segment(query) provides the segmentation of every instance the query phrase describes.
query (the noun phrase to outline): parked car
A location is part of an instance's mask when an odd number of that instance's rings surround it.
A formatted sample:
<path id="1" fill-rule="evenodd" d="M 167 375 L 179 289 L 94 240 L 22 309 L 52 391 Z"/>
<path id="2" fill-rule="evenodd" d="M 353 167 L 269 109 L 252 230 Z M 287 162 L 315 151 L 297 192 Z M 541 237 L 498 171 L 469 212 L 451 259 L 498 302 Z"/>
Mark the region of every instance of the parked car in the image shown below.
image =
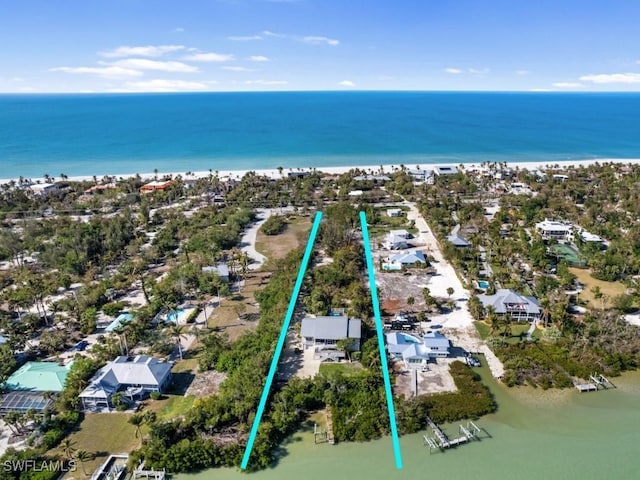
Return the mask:
<path id="1" fill-rule="evenodd" d="M 74 347 L 74 349 L 77 351 L 84 351 L 89 344 L 88 341 L 84 340 L 80 340 Z"/>

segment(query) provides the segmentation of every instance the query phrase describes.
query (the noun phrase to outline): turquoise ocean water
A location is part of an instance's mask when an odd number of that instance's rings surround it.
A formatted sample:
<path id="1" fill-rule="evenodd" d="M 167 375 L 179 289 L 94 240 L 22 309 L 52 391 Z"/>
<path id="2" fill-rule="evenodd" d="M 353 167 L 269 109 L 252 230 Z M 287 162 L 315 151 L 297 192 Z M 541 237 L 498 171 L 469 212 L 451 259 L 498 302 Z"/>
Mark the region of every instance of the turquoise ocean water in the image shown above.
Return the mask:
<path id="1" fill-rule="evenodd" d="M 468 93 L 432 92 L 291 92 L 287 93 L 224 93 L 113 95 L 0 95 L 0 178 L 24 176 L 92 175 L 161 172 L 325 166 L 501 161 L 551 161 L 602 158 L 640 158 L 640 94 L 602 93 Z"/>

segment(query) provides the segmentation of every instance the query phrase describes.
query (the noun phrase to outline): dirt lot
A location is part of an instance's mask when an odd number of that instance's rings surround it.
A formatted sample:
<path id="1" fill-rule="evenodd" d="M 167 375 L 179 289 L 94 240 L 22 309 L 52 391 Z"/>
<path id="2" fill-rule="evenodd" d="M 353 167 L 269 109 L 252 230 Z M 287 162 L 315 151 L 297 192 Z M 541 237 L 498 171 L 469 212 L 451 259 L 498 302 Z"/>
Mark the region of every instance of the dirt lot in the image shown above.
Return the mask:
<path id="1" fill-rule="evenodd" d="M 311 217 L 292 217 L 288 222 L 287 226 L 283 232 L 277 235 L 271 236 L 265 235 L 261 230 L 257 232 L 256 250 L 261 253 L 269 259 L 275 259 L 284 258 L 290 251 L 306 244 L 307 239 L 311 226 Z"/>
<path id="2" fill-rule="evenodd" d="M 414 269 L 404 273 L 396 272 L 376 272 L 376 282 L 379 288 L 383 311 L 383 315 L 394 315 L 399 312 L 417 312 L 427 309 L 422 291 L 424 287 L 433 288 L 433 283 L 439 280 L 438 276 L 429 275 L 424 270 L 418 269 Z M 408 305 L 407 300 L 411 296 L 414 300 L 414 305 Z M 389 252 L 383 252 L 384 256 Z"/>
<path id="3" fill-rule="evenodd" d="M 259 306 L 255 299 L 255 293 L 265 287 L 269 280 L 270 276 L 270 272 L 254 272 L 249 273 L 240 292 L 232 295 L 227 299 L 223 299 L 220 306 L 216 306 L 210 314 L 208 321 L 208 327 L 217 329 L 222 333 L 226 333 L 232 341 L 245 331 L 250 330 L 256 327 L 259 319 Z"/>
<path id="4" fill-rule="evenodd" d="M 407 369 L 402 361 L 396 361 L 392 368 L 397 375 L 394 390 L 395 394 L 402 395 L 407 399 L 414 397 L 414 386 L 417 378 L 417 395 L 456 391 L 457 388 L 449 371 L 449 365 L 457 358 L 438 358 L 437 362 L 429 363 L 428 368 L 426 371 L 418 370 L 414 372 Z"/>

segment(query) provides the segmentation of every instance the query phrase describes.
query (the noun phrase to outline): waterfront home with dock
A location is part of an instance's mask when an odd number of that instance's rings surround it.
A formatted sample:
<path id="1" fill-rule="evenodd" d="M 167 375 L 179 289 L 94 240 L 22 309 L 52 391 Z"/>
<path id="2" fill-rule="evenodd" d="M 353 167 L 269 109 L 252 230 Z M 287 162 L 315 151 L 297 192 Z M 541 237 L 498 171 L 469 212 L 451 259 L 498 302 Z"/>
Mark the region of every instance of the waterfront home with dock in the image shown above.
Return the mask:
<path id="1" fill-rule="evenodd" d="M 437 332 L 432 332 L 425 334 L 422 338 L 402 332 L 389 332 L 386 336 L 388 350 L 392 357 L 403 360 L 408 369 L 424 368 L 430 360 L 437 358 L 446 358 L 449 354 L 450 342 L 445 336 Z"/>
<path id="2" fill-rule="evenodd" d="M 93 410 L 110 409 L 112 405 L 112 396 L 117 392 L 123 392 L 127 398 L 141 398 L 152 391 L 164 392 L 171 382 L 171 363 L 161 361 L 156 358 L 145 355 L 141 355 L 134 357 L 120 356 L 99 370 L 91 380 L 89 385 L 79 396 L 84 410 Z"/>

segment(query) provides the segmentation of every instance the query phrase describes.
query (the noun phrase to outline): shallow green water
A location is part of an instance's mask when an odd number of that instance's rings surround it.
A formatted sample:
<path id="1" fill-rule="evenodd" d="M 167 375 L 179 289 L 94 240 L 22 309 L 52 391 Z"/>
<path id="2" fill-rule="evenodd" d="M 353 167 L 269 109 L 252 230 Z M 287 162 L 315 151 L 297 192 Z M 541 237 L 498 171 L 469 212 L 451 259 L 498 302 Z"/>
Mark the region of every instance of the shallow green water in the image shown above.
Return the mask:
<path id="1" fill-rule="evenodd" d="M 430 454 L 422 442 L 422 433 L 401 437 L 404 469 L 396 470 L 390 437 L 362 444 L 315 445 L 311 434 L 307 430 L 297 434 L 284 447 L 284 452 L 279 464 L 272 469 L 248 475 L 258 480 L 285 479 L 325 480 L 354 479 L 414 479 L 427 477 L 450 480 L 519 479 L 633 479 L 640 478 L 640 374 L 634 373 L 613 380 L 619 388 L 615 390 L 579 394 L 575 391 L 544 391 L 529 389 L 508 389 L 492 381 L 483 368 L 483 375 L 495 394 L 500 407 L 497 413 L 482 418 L 476 423 L 487 430 L 491 437 L 441 453 Z M 196 475 L 179 475 L 177 480 L 202 480 L 213 478 L 224 480 L 249 478 L 237 469 L 208 470 Z M 456 433 L 457 424 L 445 428 L 453 437 Z"/>

